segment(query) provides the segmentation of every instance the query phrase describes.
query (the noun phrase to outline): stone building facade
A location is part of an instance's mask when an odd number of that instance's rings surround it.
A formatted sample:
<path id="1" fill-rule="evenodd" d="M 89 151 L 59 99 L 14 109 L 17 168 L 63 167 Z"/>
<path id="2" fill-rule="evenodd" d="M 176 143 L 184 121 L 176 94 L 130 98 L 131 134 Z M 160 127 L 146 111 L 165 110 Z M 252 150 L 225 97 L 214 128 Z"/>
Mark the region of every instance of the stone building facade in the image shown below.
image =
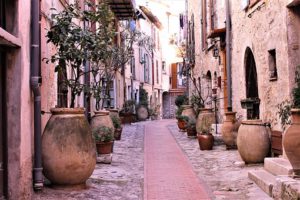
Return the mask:
<path id="1" fill-rule="evenodd" d="M 64 0 L 26 1 L 4 0 L 0 2 L 0 199 L 32 199 L 32 194 L 34 190 L 33 171 L 41 169 L 34 169 L 34 165 L 35 161 L 34 156 L 36 152 L 34 150 L 34 129 L 35 125 L 34 110 L 34 105 L 36 101 L 40 101 L 43 115 L 41 117 L 41 133 L 50 117 L 49 109 L 59 104 L 59 94 L 57 80 L 57 75 L 54 71 L 54 66 L 43 61 L 43 58 L 48 58 L 55 52 L 55 48 L 47 43 L 45 36 L 51 25 L 51 14 L 64 9 L 66 4 L 73 1 Z M 40 88 L 41 97 L 35 96 L 33 92 L 32 75 L 32 60 L 39 61 L 40 73 L 34 80 Z M 37 43 L 30 44 L 33 39 L 31 25 L 39 26 L 38 14 L 40 14 L 40 36 L 36 39 L 40 41 L 40 45 Z M 77 97 L 75 106 L 84 106 L 84 96 Z M 34 23 L 32 18 L 33 14 L 30 12 L 34 4 L 37 5 L 35 11 L 38 20 Z M 34 48 L 40 48 L 40 54 L 32 58 Z M 110 0 L 113 4 L 117 1 Z M 68 93 L 66 98 L 69 98 Z"/>
<path id="2" fill-rule="evenodd" d="M 229 1 L 230 25 L 230 49 L 232 85 L 232 110 L 236 112 L 244 120 L 250 117 L 259 118 L 265 122 L 269 122 L 274 130 L 282 130 L 279 122 L 277 105 L 286 99 L 290 99 L 294 81 L 295 70 L 299 63 L 299 20 L 299 1 L 295 1 L 287 0 L 283 1 L 277 0 L 272 1 L 262 0 L 243 0 L 239 1 Z M 216 72 L 219 103 L 218 103 L 220 119 L 219 123 L 222 123 L 222 117 L 228 106 L 228 91 L 227 84 L 226 63 L 226 21 L 226 0 L 215 0 L 209 1 L 205 0 L 200 3 L 198 1 L 188 0 L 188 15 L 191 22 L 194 14 L 195 52 L 195 63 L 194 72 L 196 77 L 205 77 L 204 83 L 210 84 L 214 87 L 214 77 Z M 241 107 L 241 100 L 252 97 L 257 97 L 260 101 L 256 108 L 254 114 L 246 110 Z M 218 55 L 217 59 L 213 58 L 214 49 L 218 49 Z M 207 76 L 207 71 L 211 71 L 211 77 Z M 203 27 L 207 28 L 205 33 Z"/>

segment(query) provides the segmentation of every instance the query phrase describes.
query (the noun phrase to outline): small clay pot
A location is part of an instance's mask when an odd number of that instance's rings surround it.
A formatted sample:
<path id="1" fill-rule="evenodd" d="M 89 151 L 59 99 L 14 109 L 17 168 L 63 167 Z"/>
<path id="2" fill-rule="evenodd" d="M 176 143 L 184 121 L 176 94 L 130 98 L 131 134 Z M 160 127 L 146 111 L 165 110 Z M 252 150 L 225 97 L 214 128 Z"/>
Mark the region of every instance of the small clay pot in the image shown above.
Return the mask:
<path id="1" fill-rule="evenodd" d="M 119 129 L 115 129 L 114 134 L 115 141 L 116 140 L 120 140 L 121 139 L 122 129 L 123 128 L 117 128 Z"/>
<path id="2" fill-rule="evenodd" d="M 187 130 L 187 136 L 190 137 L 196 137 L 197 135 L 197 133 L 196 128 L 189 128 L 185 129 Z"/>
<path id="3" fill-rule="evenodd" d="M 211 150 L 213 149 L 214 139 L 213 135 L 211 134 L 198 134 L 198 140 L 200 148 L 200 150 Z"/>
<path id="4" fill-rule="evenodd" d="M 186 130 L 186 125 L 187 125 L 186 121 L 182 120 L 178 120 L 178 124 L 177 122 L 178 127 L 180 130 L 181 131 L 185 132 Z"/>
<path id="5" fill-rule="evenodd" d="M 111 142 L 96 142 L 96 147 L 98 155 L 99 154 L 108 154 L 112 153 L 113 145 L 113 141 L 109 141 Z"/>

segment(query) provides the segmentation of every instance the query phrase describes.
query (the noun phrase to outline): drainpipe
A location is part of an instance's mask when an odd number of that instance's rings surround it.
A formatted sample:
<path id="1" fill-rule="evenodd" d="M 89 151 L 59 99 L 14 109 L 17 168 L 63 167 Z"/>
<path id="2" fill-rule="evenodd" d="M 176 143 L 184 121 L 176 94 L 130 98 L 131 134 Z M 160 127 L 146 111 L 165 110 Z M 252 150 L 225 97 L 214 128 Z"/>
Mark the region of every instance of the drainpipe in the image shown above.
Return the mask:
<path id="1" fill-rule="evenodd" d="M 232 111 L 232 86 L 231 67 L 231 24 L 230 5 L 230 1 L 228 0 L 226 0 L 226 62 L 227 80 L 228 102 L 228 106 L 227 110 L 230 111 Z"/>
<path id="2" fill-rule="evenodd" d="M 30 54 L 31 64 L 31 88 L 33 92 L 34 96 L 34 156 L 33 179 L 33 186 L 35 190 L 41 190 L 43 187 L 42 162 L 42 157 L 41 148 L 42 150 L 41 141 L 41 102 L 40 85 L 41 81 L 40 72 L 40 26 L 39 22 L 40 10 L 40 0 L 31 0 L 31 50 Z"/>

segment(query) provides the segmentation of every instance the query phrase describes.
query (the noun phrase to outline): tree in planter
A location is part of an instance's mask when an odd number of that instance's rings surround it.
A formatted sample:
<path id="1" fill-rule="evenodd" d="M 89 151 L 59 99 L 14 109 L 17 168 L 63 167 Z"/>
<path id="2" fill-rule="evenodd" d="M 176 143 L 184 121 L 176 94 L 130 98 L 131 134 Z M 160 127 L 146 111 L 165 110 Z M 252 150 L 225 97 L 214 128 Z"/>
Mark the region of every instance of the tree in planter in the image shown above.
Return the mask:
<path id="1" fill-rule="evenodd" d="M 85 19 L 85 14 L 79 7 L 78 3 L 75 4 L 71 4 L 64 10 L 56 14 L 52 14 L 53 24 L 47 34 L 47 42 L 53 44 L 56 48 L 56 53 L 53 54 L 50 59 L 46 59 L 46 63 L 51 62 L 55 64 L 55 72 L 58 72 L 60 76 L 63 76 L 63 80 L 59 83 L 63 86 L 62 87 L 70 89 L 71 97 L 70 107 L 74 108 L 75 104 L 75 100 L 76 96 L 81 94 L 81 93 L 87 86 L 79 81 L 80 79 L 85 73 L 82 65 L 86 62 L 92 59 L 90 53 L 94 50 L 93 46 L 96 38 L 94 33 L 88 30 L 86 30 L 80 25 L 75 23 L 75 20 L 81 20 Z M 71 74 L 67 75 L 68 71 Z"/>
<path id="2" fill-rule="evenodd" d="M 89 85 L 81 83 L 81 77 L 88 73 L 82 66 L 86 62 L 91 62 L 92 58 L 91 54 L 98 46 L 96 33 L 88 29 L 84 29 L 79 23 L 83 21 L 89 21 L 90 16 L 79 8 L 78 4 L 70 4 L 62 11 L 53 15 L 53 24 L 47 34 L 48 42 L 52 43 L 56 48 L 56 52 L 50 58 L 45 60 L 47 63 L 51 62 L 55 64 L 55 70 L 62 78 L 61 85 L 66 89 L 70 89 L 71 98 L 70 107 L 73 109 L 63 109 L 59 108 L 51 109 L 52 115 L 45 128 L 42 138 L 42 148 L 43 170 L 44 175 L 50 180 L 52 184 L 65 185 L 83 185 L 90 176 L 95 168 L 96 160 L 96 152 L 91 129 L 89 124 L 84 115 L 84 109 L 78 108 L 74 108 L 76 95 L 80 95 L 83 90 L 89 90 Z M 71 170 L 69 165 L 73 165 Z"/>

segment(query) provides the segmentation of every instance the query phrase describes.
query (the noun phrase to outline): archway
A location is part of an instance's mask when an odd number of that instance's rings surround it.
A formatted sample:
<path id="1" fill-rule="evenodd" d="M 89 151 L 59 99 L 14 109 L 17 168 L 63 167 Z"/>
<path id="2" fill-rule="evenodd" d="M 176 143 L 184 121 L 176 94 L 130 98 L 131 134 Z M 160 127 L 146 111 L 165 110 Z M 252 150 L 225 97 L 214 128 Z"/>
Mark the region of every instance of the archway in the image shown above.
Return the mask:
<path id="1" fill-rule="evenodd" d="M 250 48 L 249 47 L 246 49 L 245 58 L 245 69 L 246 91 L 246 95 L 247 99 L 254 101 L 253 105 L 253 109 L 247 109 L 247 119 L 259 119 L 259 101 L 258 86 L 257 73 L 255 59 L 253 54 Z"/>

